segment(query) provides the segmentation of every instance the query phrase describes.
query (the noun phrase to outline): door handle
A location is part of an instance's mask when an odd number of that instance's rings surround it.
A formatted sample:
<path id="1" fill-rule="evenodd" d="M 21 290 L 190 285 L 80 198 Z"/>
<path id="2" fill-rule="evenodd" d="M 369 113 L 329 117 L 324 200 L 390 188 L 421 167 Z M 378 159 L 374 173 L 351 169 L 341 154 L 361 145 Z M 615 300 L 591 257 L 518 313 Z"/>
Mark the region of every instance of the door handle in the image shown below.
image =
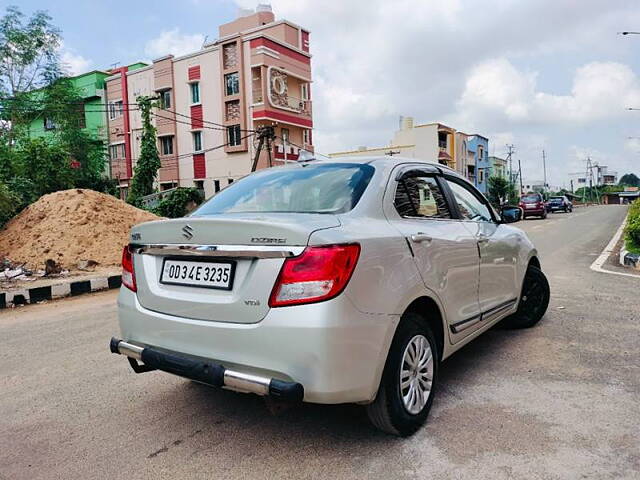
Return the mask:
<path id="1" fill-rule="evenodd" d="M 420 232 L 417 233 L 410 236 L 411 240 L 416 243 L 426 242 L 430 242 L 432 241 L 432 237 Z"/>
<path id="2" fill-rule="evenodd" d="M 485 243 L 489 242 L 489 237 L 488 237 L 484 235 L 479 235 L 477 240 L 479 244 Z"/>

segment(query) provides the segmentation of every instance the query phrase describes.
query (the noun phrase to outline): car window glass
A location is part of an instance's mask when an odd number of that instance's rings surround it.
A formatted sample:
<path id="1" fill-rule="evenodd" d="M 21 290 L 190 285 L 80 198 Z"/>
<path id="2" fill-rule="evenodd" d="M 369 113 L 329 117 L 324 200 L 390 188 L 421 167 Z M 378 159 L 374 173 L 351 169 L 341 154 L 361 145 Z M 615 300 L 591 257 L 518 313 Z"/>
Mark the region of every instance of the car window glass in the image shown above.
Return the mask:
<path id="1" fill-rule="evenodd" d="M 450 213 L 444 196 L 435 178 L 427 176 L 416 176 L 414 177 L 406 177 L 399 181 L 397 185 L 394 204 L 399 214 L 404 217 L 443 218 L 450 218 Z"/>
<path id="2" fill-rule="evenodd" d="M 489 208 L 478 199 L 469 189 L 458 183 L 447 180 L 447 182 L 453 194 L 462 218 L 466 220 L 481 221 L 492 221 L 492 217 Z"/>
<path id="3" fill-rule="evenodd" d="M 308 163 L 297 167 L 265 169 L 247 176 L 235 182 L 202 205 L 193 215 L 209 215 L 227 213 L 278 212 L 303 213 L 345 213 L 355 207 L 366 188 L 374 172 L 374 166 L 363 164 L 339 163 Z"/>

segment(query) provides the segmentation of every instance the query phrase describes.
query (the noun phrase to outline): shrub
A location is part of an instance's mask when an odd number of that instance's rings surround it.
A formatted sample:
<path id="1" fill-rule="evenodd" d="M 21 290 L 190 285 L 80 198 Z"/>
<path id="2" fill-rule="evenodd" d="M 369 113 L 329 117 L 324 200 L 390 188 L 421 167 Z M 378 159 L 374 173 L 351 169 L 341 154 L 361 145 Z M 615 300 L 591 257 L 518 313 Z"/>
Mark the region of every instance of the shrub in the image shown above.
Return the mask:
<path id="1" fill-rule="evenodd" d="M 629 209 L 629 213 L 625 229 L 626 243 L 628 249 L 635 251 L 640 251 L 640 199 L 632 203 Z"/>
<path id="2" fill-rule="evenodd" d="M 188 207 L 199 205 L 205 199 L 199 189 L 194 188 L 178 187 L 162 199 L 154 210 L 154 213 L 158 215 L 170 218 L 176 218 L 185 216 L 190 211 L 193 209 Z"/>
<path id="3" fill-rule="evenodd" d="M 0 182 L 0 228 L 15 214 L 19 207 L 19 197 L 13 192 L 9 188 L 5 183 Z"/>

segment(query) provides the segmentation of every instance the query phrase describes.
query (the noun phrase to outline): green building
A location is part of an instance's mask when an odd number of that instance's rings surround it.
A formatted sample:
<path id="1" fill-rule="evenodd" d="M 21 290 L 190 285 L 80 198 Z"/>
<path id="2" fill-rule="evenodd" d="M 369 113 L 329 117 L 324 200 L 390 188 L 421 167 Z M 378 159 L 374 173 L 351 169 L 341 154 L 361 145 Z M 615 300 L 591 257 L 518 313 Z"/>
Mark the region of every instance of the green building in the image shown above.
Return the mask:
<path id="1" fill-rule="evenodd" d="M 107 123 L 105 79 L 114 74 L 114 71 L 107 71 L 96 70 L 69 78 L 72 84 L 80 93 L 84 102 L 82 106 L 83 116 L 83 123 L 85 131 L 94 135 L 97 139 L 106 143 L 108 138 Z M 55 130 L 55 123 L 43 113 L 30 122 L 29 131 L 29 136 L 33 138 L 49 135 Z M 138 62 L 125 67 L 130 71 L 145 67 L 147 63 Z M 33 98 L 38 99 L 40 90 L 33 92 Z"/>
<path id="2" fill-rule="evenodd" d="M 493 176 L 502 178 L 508 180 L 508 171 L 507 160 L 497 157 L 493 156 L 489 156 L 489 176 Z"/>
<path id="3" fill-rule="evenodd" d="M 110 74 L 104 71 L 96 70 L 70 78 L 73 85 L 81 93 L 84 102 L 82 106 L 83 116 L 83 123 L 85 130 L 101 140 L 106 141 L 107 137 L 107 121 L 105 103 L 105 80 Z M 54 121 L 46 116 L 44 112 L 32 121 L 29 127 L 29 136 L 33 138 L 49 135 L 53 133 L 56 127 Z M 34 92 L 34 97 L 38 97 L 38 92 Z"/>

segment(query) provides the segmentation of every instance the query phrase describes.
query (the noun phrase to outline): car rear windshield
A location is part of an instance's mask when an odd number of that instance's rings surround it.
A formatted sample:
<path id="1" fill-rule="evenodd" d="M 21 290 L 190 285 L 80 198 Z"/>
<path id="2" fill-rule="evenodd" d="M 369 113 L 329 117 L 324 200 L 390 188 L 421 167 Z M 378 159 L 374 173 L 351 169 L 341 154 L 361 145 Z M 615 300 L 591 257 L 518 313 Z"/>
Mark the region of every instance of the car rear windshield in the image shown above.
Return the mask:
<path id="1" fill-rule="evenodd" d="M 344 213 L 355 207 L 366 188 L 375 170 L 371 165 L 344 163 L 332 164 L 308 164 L 295 168 L 277 168 L 267 169 L 250 175 L 232 184 L 202 205 L 192 215 L 209 215 L 226 213 L 277 212 L 306 213 Z"/>
<path id="2" fill-rule="evenodd" d="M 550 201 L 561 202 L 563 201 L 563 197 L 552 197 L 551 196 Z"/>
<path id="3" fill-rule="evenodd" d="M 539 195 L 528 195 L 521 197 L 521 199 L 524 202 L 536 202 L 540 201 L 540 199 Z"/>

